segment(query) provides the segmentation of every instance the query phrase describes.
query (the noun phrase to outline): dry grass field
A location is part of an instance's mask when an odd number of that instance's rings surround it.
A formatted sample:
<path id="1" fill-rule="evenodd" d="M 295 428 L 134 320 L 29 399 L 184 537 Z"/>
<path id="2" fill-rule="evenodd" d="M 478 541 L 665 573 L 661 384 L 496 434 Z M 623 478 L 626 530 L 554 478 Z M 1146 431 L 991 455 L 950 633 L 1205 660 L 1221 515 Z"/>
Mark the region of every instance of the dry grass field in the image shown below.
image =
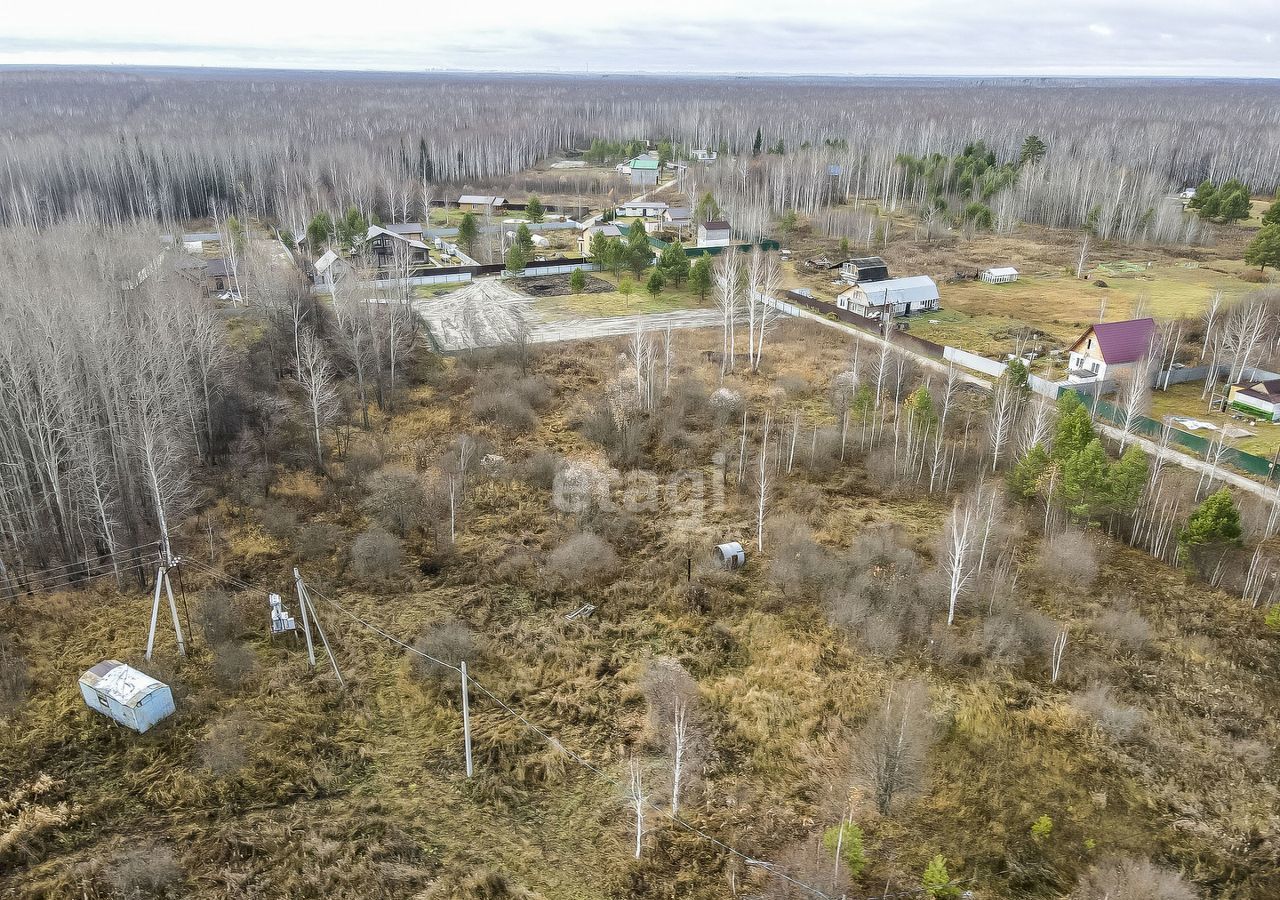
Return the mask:
<path id="1" fill-rule="evenodd" d="M 715 332 L 679 334 L 672 390 L 623 464 L 601 437 L 601 397 L 617 370 L 621 341 L 537 350 L 523 376 L 515 360 L 493 354 L 422 362 L 400 413 L 354 434 L 325 477 L 300 467 L 261 474 L 215 467 L 201 472 L 203 508 L 180 525 L 184 598 L 193 618 L 193 654 L 178 660 L 165 630 L 153 665 L 141 665 L 150 602 L 144 585 L 97 587 L 0 606 L 0 631 L 29 672 L 27 698 L 0 716 L 0 897 L 280 897 L 567 900 L 799 895 L 654 815 L 640 861 L 621 792 L 473 691 L 477 776 L 464 778 L 458 684 L 328 605 L 326 598 L 409 644 L 452 623 L 468 634 L 472 674 L 495 694 L 617 782 L 638 757 L 660 806 L 667 748 L 654 734 L 643 677 L 652 659 L 674 657 L 692 674 L 706 746 L 681 808 L 700 829 L 840 896 L 913 888 L 934 853 L 980 898 L 1060 898 L 1092 863 L 1118 853 L 1178 869 L 1208 897 L 1265 898 L 1280 894 L 1280 786 L 1275 767 L 1280 637 L 1263 628 L 1261 614 L 1097 533 L 1089 538 L 1098 573 L 1045 568 L 1034 513 L 1006 515 L 1018 598 L 966 597 L 956 627 L 945 628 L 943 598 L 928 577 L 948 501 L 892 484 L 873 455 L 805 462 L 776 482 L 768 544 L 740 573 L 717 572 L 702 560 L 717 540 L 754 538 L 750 492 L 732 483 L 695 518 L 678 489 L 614 510 L 563 512 L 553 505 L 544 456 L 669 479 L 680 470 L 717 481 L 714 453 L 736 447 L 738 422 L 714 415 L 706 398 L 722 383 L 780 422 L 830 425 L 830 379 L 849 365 L 841 335 L 792 323 L 779 329 L 761 374 L 721 376 L 701 352 L 719 347 Z M 369 503 L 373 475 L 391 465 L 430 480 L 462 432 L 502 459 L 470 471 L 453 544 L 439 507 L 402 537 L 403 561 L 378 571 L 363 570 L 352 545 L 385 510 Z M 851 773 L 856 737 L 894 684 L 915 679 L 928 687 L 930 735 L 924 782 L 883 815 Z M 86 667 L 111 656 L 139 665 L 175 686 L 178 714 L 142 737 L 84 709 L 74 681 Z M 846 586 L 885 576 L 866 549 L 891 528 L 921 616 L 904 622 L 893 639 L 833 614 Z M 295 564 L 318 592 L 317 606 L 348 683 L 345 691 L 295 643 L 266 636 L 266 590 L 289 594 Z M 849 809 L 865 834 L 866 870 L 835 882 L 820 835 Z M 606 541 L 617 562 L 597 572 L 567 569 L 560 547 L 584 530 Z M 1033 622 L 1067 624 L 1072 639 L 1062 680 L 1049 682 L 1046 645 Z M 1108 684 L 1114 711 L 1143 724 L 1135 730 L 1099 726 L 1081 698 Z M 533 420 L 490 417 L 488 398 L 513 394 L 535 398 Z M 1033 838 L 1031 823 L 1051 817 L 1052 840 Z M 569 623 L 564 615 L 589 601 L 596 615 Z M 686 547 L 693 548 L 694 579 L 686 583 Z"/>

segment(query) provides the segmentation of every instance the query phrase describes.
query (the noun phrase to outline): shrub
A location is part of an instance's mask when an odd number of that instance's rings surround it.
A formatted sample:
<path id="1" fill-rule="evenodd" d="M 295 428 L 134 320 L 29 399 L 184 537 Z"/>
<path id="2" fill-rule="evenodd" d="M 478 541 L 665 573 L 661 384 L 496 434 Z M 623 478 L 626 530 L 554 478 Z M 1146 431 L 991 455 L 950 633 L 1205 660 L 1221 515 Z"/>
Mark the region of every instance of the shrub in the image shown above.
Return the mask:
<path id="1" fill-rule="evenodd" d="M 260 510 L 259 517 L 263 531 L 275 538 L 282 541 L 289 541 L 296 532 L 298 524 L 297 514 L 282 504 L 274 502 L 266 502 Z"/>
<path id="2" fill-rule="evenodd" d="M 947 869 L 945 857 L 940 854 L 933 857 L 927 865 L 922 875 L 921 883 L 924 894 L 934 900 L 952 900 L 961 896 L 960 888 L 956 885 L 950 883 L 951 879 Z"/>
<path id="3" fill-rule="evenodd" d="M 411 656 L 413 667 L 424 678 L 439 683 L 453 680 L 457 676 L 454 671 L 417 654 L 426 654 L 450 666 L 458 666 L 465 660 L 469 665 L 475 662 L 478 651 L 478 644 L 475 634 L 467 625 L 457 621 L 446 621 L 429 627 L 414 643 L 414 649 L 418 652 Z"/>
<path id="4" fill-rule="evenodd" d="M 842 823 L 841 825 L 833 826 L 826 829 L 823 835 L 823 844 L 825 849 L 834 856 L 838 849 L 839 855 L 850 877 L 855 878 L 865 869 L 866 859 L 863 844 L 863 833 L 859 827 L 851 823 Z"/>
<path id="5" fill-rule="evenodd" d="M 343 537 L 344 531 L 339 527 L 329 523 L 314 523 L 303 527 L 296 538 L 294 546 L 295 552 L 299 559 L 306 561 L 321 561 L 331 557 Z"/>
<path id="6" fill-rule="evenodd" d="M 196 623 L 200 628 L 207 644 L 216 645 L 238 639 L 246 630 L 245 618 L 233 598 L 223 591 L 215 590 L 206 590 L 201 596 L 196 609 Z"/>
<path id="7" fill-rule="evenodd" d="M 357 573 L 365 577 L 388 577 L 396 573 L 403 561 L 402 541 L 380 528 L 375 526 L 360 534 L 353 543 L 351 551 L 352 563 Z"/>
<path id="8" fill-rule="evenodd" d="M 569 538 L 552 552 L 548 561 L 548 568 L 561 578 L 569 581 L 590 582 L 603 578 L 614 570 L 617 564 L 617 556 L 612 547 L 599 536 L 589 533 L 579 533 Z"/>
<path id="9" fill-rule="evenodd" d="M 521 432 L 532 430 L 538 424 L 538 416 L 530 404 L 521 396 L 509 393 L 479 395 L 472 400 L 473 414 L 482 421 L 493 422 L 508 430 Z"/>
<path id="10" fill-rule="evenodd" d="M 1067 530 L 1042 541 L 1037 562 L 1038 569 L 1048 579 L 1056 583 L 1083 588 L 1089 587 L 1095 581 L 1099 568 L 1096 552 L 1093 545 L 1083 531 Z"/>
<path id="11" fill-rule="evenodd" d="M 1030 826 L 1030 833 L 1033 839 L 1038 843 L 1044 841 L 1051 835 L 1053 828 L 1053 822 L 1050 816 L 1046 815 L 1042 815 Z"/>
<path id="12" fill-rule="evenodd" d="M 1280 631 L 1280 604 L 1274 604 L 1268 609 L 1264 619 L 1265 624 L 1273 630 Z"/>
<path id="13" fill-rule="evenodd" d="M 1146 860 L 1112 859 L 1097 865 L 1081 876 L 1076 888 L 1070 896 L 1071 900 L 1196 900 L 1197 894 L 1183 879 L 1179 873 L 1158 867 Z"/>
<path id="14" fill-rule="evenodd" d="M 1095 685 L 1075 695 L 1072 700 L 1072 706 L 1091 719 L 1098 728 L 1114 739 L 1122 742 L 1132 740 L 1137 736 L 1145 718 L 1143 711 L 1139 708 L 1122 703 L 1113 698 L 1109 687 L 1105 685 Z"/>
<path id="15" fill-rule="evenodd" d="M 370 475 L 365 482 L 366 497 L 363 503 L 364 508 L 384 529 L 402 537 L 422 526 L 426 515 L 426 496 L 420 476 L 412 470 L 402 466 L 387 466 Z"/>
<path id="16" fill-rule="evenodd" d="M 553 486 L 557 472 L 562 463 L 562 459 L 558 453 L 548 450 L 544 450 L 535 453 L 527 459 L 521 469 L 521 476 L 526 483 L 533 487 L 549 491 Z"/>
<path id="17" fill-rule="evenodd" d="M 1148 622 L 1135 610 L 1127 606 L 1121 606 L 1101 614 L 1092 626 L 1102 636 L 1119 646 L 1126 647 L 1135 652 L 1140 652 L 1147 648 L 1152 638 L 1152 629 Z"/>

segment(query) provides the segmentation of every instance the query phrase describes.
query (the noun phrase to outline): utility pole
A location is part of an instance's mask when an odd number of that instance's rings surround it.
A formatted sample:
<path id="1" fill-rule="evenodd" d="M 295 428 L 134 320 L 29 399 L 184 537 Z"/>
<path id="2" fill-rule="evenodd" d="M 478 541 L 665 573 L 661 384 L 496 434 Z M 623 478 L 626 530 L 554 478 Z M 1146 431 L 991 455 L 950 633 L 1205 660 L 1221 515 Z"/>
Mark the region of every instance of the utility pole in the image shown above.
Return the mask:
<path id="1" fill-rule="evenodd" d="M 162 557 L 157 569 L 153 598 L 153 603 L 145 659 L 150 662 L 153 653 L 159 614 L 161 593 L 162 587 L 167 596 L 176 638 L 179 655 L 186 657 L 186 646 L 177 608 L 175 597 L 169 575 L 169 570 L 180 562 L 180 558 L 169 556 L 166 540 L 166 550 Z"/>
<path id="2" fill-rule="evenodd" d="M 311 600 L 309 592 L 296 566 L 294 572 L 296 589 L 302 613 L 310 666 L 314 669 L 316 661 L 310 623 L 314 618 L 316 631 L 320 638 L 340 686 L 345 688 L 345 683 L 335 657 Z"/>
<path id="3" fill-rule="evenodd" d="M 471 731 L 469 709 L 469 692 L 467 666 L 466 661 L 460 662 L 461 679 L 465 753 L 466 775 L 469 778 L 473 776 L 473 761 Z"/>

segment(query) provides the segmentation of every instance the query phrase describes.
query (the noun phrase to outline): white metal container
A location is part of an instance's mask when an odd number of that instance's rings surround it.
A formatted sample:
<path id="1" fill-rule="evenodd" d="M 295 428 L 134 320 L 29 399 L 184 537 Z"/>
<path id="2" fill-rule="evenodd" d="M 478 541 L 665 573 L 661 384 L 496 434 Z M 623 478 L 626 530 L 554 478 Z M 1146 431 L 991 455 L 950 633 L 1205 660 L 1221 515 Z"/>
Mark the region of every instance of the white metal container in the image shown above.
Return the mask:
<path id="1" fill-rule="evenodd" d="M 82 696 L 90 708 L 140 733 L 145 732 L 175 711 L 172 693 L 168 686 L 138 670 L 116 660 L 106 660 L 86 671 L 79 680 Z"/>

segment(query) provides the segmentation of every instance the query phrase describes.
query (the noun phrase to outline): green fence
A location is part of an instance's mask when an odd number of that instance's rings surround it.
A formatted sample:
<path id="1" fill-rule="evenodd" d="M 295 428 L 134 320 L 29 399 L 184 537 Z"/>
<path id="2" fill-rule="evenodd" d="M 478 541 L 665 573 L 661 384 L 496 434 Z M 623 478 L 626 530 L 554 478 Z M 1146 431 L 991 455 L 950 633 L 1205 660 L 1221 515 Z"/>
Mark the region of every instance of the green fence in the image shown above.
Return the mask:
<path id="1" fill-rule="evenodd" d="M 687 257 L 694 257 L 703 255 L 718 256 L 726 250 L 735 248 L 741 252 L 748 252 L 757 244 L 744 243 L 737 244 L 702 247 L 687 246 L 683 248 Z M 777 240 L 768 239 L 758 242 L 758 246 L 767 251 L 776 251 L 780 248 L 780 244 Z M 669 247 L 669 243 L 650 235 L 648 239 L 650 246 L 660 251 Z"/>
<path id="2" fill-rule="evenodd" d="M 1226 446 L 1220 458 L 1223 464 L 1270 481 L 1277 475 L 1272 460 Z M 1207 458 L 1213 441 L 1170 426 L 1170 443 L 1200 458 Z M 1094 398 L 1086 393 L 1078 392 L 1082 402 L 1099 416 L 1123 428 L 1125 414 L 1109 401 Z M 1158 440 L 1165 425 L 1158 421 L 1144 416 L 1137 419 L 1132 430 L 1138 434 Z"/>

